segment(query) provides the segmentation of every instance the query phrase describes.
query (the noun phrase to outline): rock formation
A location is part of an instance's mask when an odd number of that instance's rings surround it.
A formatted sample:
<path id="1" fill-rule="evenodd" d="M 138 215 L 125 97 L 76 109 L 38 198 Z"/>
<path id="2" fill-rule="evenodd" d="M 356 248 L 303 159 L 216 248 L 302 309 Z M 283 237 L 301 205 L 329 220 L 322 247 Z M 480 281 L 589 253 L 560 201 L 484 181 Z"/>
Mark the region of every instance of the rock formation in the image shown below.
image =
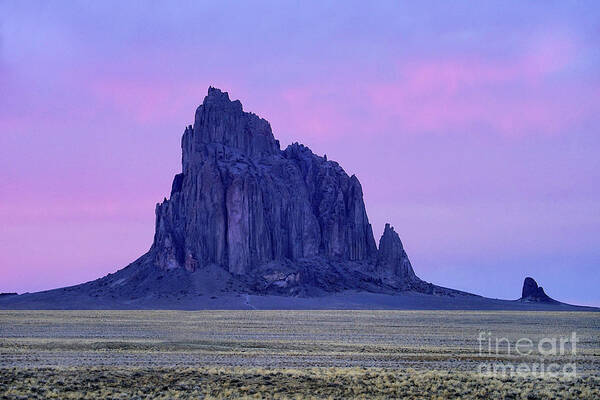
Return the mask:
<path id="1" fill-rule="evenodd" d="M 174 177 L 169 198 L 157 205 L 155 235 L 150 250 L 128 266 L 104 277 L 79 285 L 23 295 L 0 294 L 0 308 L 118 309 L 153 308 L 180 309 L 319 308 L 520 309 L 566 308 L 564 304 L 550 299 L 531 277 L 525 280 L 521 302 L 489 299 L 425 282 L 417 277 L 398 234 L 387 224 L 377 247 L 365 208 L 361 185 L 356 175 L 348 176 L 338 163 L 316 155 L 308 147 L 295 143 L 282 150 L 267 121 L 244 111 L 239 101 L 231 101 L 227 93 L 210 87 L 208 94 L 196 111 L 193 125 L 186 128 L 182 140 L 182 172 Z"/>
<path id="2" fill-rule="evenodd" d="M 361 185 L 356 175 L 348 176 L 338 163 L 316 155 L 308 148 L 298 143 L 292 144 L 282 151 L 267 121 L 244 111 L 239 101 L 231 101 L 227 93 L 211 87 L 203 102 L 196 111 L 194 125 L 186 127 L 182 141 L 182 173 L 174 177 L 170 198 L 156 206 L 156 230 L 151 251 L 156 267 L 163 270 L 184 269 L 191 272 L 210 266 L 217 266 L 262 288 L 310 285 L 327 291 L 348 288 L 374 288 L 380 283 L 389 289 L 415 289 L 428 286 L 416 277 L 398 236 L 388 224 L 377 249 L 364 204 Z M 335 280 L 330 285 L 322 281 Z"/>
<path id="3" fill-rule="evenodd" d="M 182 172 L 174 177 L 169 198 L 157 204 L 154 240 L 149 251 L 125 268 L 94 281 L 79 285 L 25 296 L 46 303 L 46 299 L 62 302 L 69 298 L 91 299 L 100 307 L 140 305 L 152 307 L 156 305 L 198 304 L 201 298 L 209 302 L 221 296 L 235 299 L 242 295 L 272 295 L 310 298 L 341 292 L 364 292 L 390 294 L 413 292 L 454 296 L 470 294 L 439 287 L 423 281 L 416 276 L 398 234 L 387 224 L 377 247 L 364 205 L 362 187 L 356 175 L 348 176 L 338 163 L 319 156 L 303 145 L 295 143 L 282 150 L 267 121 L 243 110 L 240 101 L 231 101 L 227 93 L 211 87 L 203 102 L 196 110 L 193 125 L 186 127 L 182 139 Z"/>
<path id="4" fill-rule="evenodd" d="M 538 286 L 537 282 L 531 277 L 526 277 L 523 284 L 522 292 L 521 301 L 529 302 L 552 303 L 558 303 L 557 301 L 549 297 L 545 292 L 543 288 Z"/>
<path id="5" fill-rule="evenodd" d="M 390 225 L 386 223 L 382 237 L 380 238 L 379 245 L 376 268 L 377 274 L 382 281 L 395 287 L 398 287 L 406 290 L 422 288 L 422 282 L 415 274 L 411 264 L 398 235 Z"/>

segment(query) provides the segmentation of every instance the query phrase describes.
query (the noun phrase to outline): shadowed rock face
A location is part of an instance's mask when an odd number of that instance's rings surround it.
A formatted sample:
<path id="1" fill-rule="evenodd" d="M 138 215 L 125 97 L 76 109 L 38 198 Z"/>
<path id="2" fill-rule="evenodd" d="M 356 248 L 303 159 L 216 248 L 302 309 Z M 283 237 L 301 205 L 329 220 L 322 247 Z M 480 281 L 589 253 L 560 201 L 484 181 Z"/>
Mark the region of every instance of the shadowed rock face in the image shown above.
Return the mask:
<path id="1" fill-rule="evenodd" d="M 545 293 L 543 288 L 538 286 L 537 282 L 531 277 L 526 277 L 524 281 L 521 300 L 523 301 L 532 302 L 557 303 L 557 301 L 551 298 Z"/>
<path id="2" fill-rule="evenodd" d="M 389 224 L 385 224 L 384 232 L 379 242 L 379 248 L 377 260 L 377 272 L 383 281 L 409 288 L 412 283 L 419 281 L 414 272 L 412 266 L 404 249 L 401 241 L 398 235 Z"/>
<path id="3" fill-rule="evenodd" d="M 230 101 L 227 94 L 211 87 L 202 105 L 197 109 L 194 126 L 186 129 L 182 139 L 183 157 L 183 173 L 175 177 L 170 198 L 157 206 L 156 232 L 153 248 L 156 253 L 156 263 L 160 268 L 169 269 L 183 267 L 191 271 L 209 264 L 221 265 L 233 274 L 244 275 L 259 266 L 275 260 L 296 260 L 318 256 L 332 259 L 357 261 L 376 258 L 377 250 L 363 201 L 362 189 L 357 178 L 348 176 L 338 164 L 315 155 L 305 146 L 294 144 L 281 152 L 268 122 L 250 113 L 243 112 L 239 101 Z"/>
<path id="4" fill-rule="evenodd" d="M 208 94 L 196 111 L 194 125 L 186 128 L 182 141 L 182 158 L 183 172 L 174 177 L 170 198 L 156 206 L 156 230 L 151 251 L 156 266 L 163 270 L 184 269 L 192 272 L 210 265 L 219 266 L 236 276 L 251 278 L 261 277 L 267 287 L 276 281 L 278 287 L 305 284 L 328 287 L 322 280 L 342 280 L 346 288 L 356 287 L 356 277 L 338 277 L 341 268 L 352 275 L 360 274 L 363 282 L 371 280 L 398 289 L 408 289 L 421 280 L 416 277 L 398 236 L 388 224 L 381 239 L 378 252 L 366 212 L 361 185 L 356 176 L 348 176 L 337 163 L 316 155 L 307 147 L 296 143 L 281 151 L 268 122 L 251 113 L 244 112 L 239 101 L 231 101 L 227 93 L 210 87 Z"/>

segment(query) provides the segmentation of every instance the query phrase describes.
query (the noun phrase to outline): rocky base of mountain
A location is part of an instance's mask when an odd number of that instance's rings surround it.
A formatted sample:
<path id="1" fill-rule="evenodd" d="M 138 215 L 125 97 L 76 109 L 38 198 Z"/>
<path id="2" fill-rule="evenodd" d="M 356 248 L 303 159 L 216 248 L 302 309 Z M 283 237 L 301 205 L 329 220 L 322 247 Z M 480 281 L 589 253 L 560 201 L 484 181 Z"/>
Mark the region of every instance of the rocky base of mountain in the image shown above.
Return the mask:
<path id="1" fill-rule="evenodd" d="M 0 297 L 0 309 L 172 309 L 191 310 L 214 309 L 390 309 L 455 310 L 597 311 L 594 307 L 574 306 L 554 301 L 549 302 L 493 299 L 442 287 L 420 280 L 408 288 L 399 288 L 376 279 L 361 272 L 366 266 L 361 264 L 336 263 L 323 260 L 305 260 L 301 262 L 272 263 L 264 266 L 254 279 L 248 279 L 232 274 L 221 267 L 213 265 L 192 272 L 184 269 L 162 270 L 154 265 L 154 255 L 151 251 L 125 268 L 97 280 L 75 286 L 33 293 Z"/>
<path id="2" fill-rule="evenodd" d="M 236 275 L 217 265 L 210 265 L 191 271 L 181 268 L 165 270 L 154 265 L 155 254 L 151 251 L 127 267 L 104 277 L 84 284 L 40 293 L 84 293 L 93 298 L 123 299 L 128 300 L 177 296 L 205 296 L 222 295 L 222 293 L 266 296 L 321 297 L 340 292 L 353 291 L 393 295 L 406 291 L 441 296 L 475 296 L 464 292 L 445 288 L 417 279 L 399 284 L 371 273 L 376 267 L 366 262 L 338 262 L 319 257 L 291 261 L 285 260 L 264 264 L 248 275 Z"/>

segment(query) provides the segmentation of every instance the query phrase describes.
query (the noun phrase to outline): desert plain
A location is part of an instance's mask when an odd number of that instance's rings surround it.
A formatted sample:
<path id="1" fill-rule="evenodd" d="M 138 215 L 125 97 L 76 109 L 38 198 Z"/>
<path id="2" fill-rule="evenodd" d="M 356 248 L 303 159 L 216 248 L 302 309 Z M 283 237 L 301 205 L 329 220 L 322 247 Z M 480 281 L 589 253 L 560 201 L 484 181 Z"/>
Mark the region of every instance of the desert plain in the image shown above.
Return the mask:
<path id="1" fill-rule="evenodd" d="M 577 399 L 600 399 L 600 313 L 588 312 L 462 311 L 316 311 L 287 310 L 201 311 L 22 311 L 0 310 L 0 399 L 58 398 L 101 398 L 112 399 L 139 398 L 358 398 Z M 575 333 L 576 346 L 569 342 Z M 520 353 L 514 347 L 520 339 Z"/>

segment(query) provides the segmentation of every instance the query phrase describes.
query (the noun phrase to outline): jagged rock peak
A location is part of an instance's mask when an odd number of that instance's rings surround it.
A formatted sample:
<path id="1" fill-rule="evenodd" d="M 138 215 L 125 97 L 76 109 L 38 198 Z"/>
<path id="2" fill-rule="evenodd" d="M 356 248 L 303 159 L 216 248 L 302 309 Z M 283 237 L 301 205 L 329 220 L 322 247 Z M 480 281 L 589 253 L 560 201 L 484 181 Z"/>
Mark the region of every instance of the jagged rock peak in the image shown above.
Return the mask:
<path id="1" fill-rule="evenodd" d="M 557 302 L 546 294 L 543 288 L 538 286 L 537 282 L 531 277 L 526 277 L 523 284 L 521 300 L 533 302 Z"/>
<path id="2" fill-rule="evenodd" d="M 232 101 L 230 100 L 228 92 L 224 92 L 217 88 L 210 86 L 208 90 L 207 96 L 205 96 L 202 106 L 211 105 L 215 105 L 230 106 L 237 109 L 242 110 L 242 106 L 239 100 Z"/>
<path id="3" fill-rule="evenodd" d="M 377 265 L 378 273 L 384 282 L 393 284 L 402 283 L 410 284 L 419 281 L 415 274 L 409 259 L 403 247 L 403 245 L 398 235 L 390 224 L 386 223 L 384 230 L 379 242 Z"/>
<path id="4" fill-rule="evenodd" d="M 210 87 L 208 93 L 203 102 L 196 110 L 193 127 L 188 127 L 185 131 L 182 141 L 184 173 L 186 169 L 196 162 L 203 162 L 207 154 L 202 152 L 206 150 L 205 145 L 213 145 L 215 151 L 219 151 L 218 147 L 225 147 L 236 150 L 242 155 L 248 158 L 258 158 L 278 154 L 280 150 L 279 143 L 274 137 L 269 122 L 252 113 L 244 112 L 240 100 L 231 101 L 228 94 L 216 88 Z"/>
<path id="5" fill-rule="evenodd" d="M 315 268 L 301 275 L 314 274 L 317 268 L 331 262 L 358 262 L 353 267 L 362 268 L 361 262 L 376 262 L 377 250 L 364 205 L 362 189 L 356 176 L 349 177 L 337 163 L 315 155 L 306 147 L 296 143 L 281 151 L 268 122 L 254 114 L 245 112 L 238 101 L 231 101 L 227 93 L 211 87 L 208 94 L 196 111 L 194 125 L 186 129 L 182 139 L 183 171 L 174 177 L 170 198 L 157 206 L 155 239 L 151 250 L 156 266 L 165 269 L 183 268 L 192 271 L 212 265 L 220 266 L 232 274 L 269 282 L 272 276 L 299 272 L 302 263 L 310 259 Z M 269 268 L 268 279 L 260 274 Z"/>
<path id="6" fill-rule="evenodd" d="M 395 232 L 393 227 L 387 222 L 385 225 L 384 231 L 380 239 L 379 246 L 379 260 L 387 262 L 394 262 L 398 260 L 398 258 L 403 256 L 404 249 L 401 241 L 398 234 Z"/>
<path id="7" fill-rule="evenodd" d="M 537 295 L 538 291 L 539 288 L 537 283 L 534 279 L 530 277 L 526 277 L 523 284 L 522 293 L 522 298 L 524 298 Z"/>

